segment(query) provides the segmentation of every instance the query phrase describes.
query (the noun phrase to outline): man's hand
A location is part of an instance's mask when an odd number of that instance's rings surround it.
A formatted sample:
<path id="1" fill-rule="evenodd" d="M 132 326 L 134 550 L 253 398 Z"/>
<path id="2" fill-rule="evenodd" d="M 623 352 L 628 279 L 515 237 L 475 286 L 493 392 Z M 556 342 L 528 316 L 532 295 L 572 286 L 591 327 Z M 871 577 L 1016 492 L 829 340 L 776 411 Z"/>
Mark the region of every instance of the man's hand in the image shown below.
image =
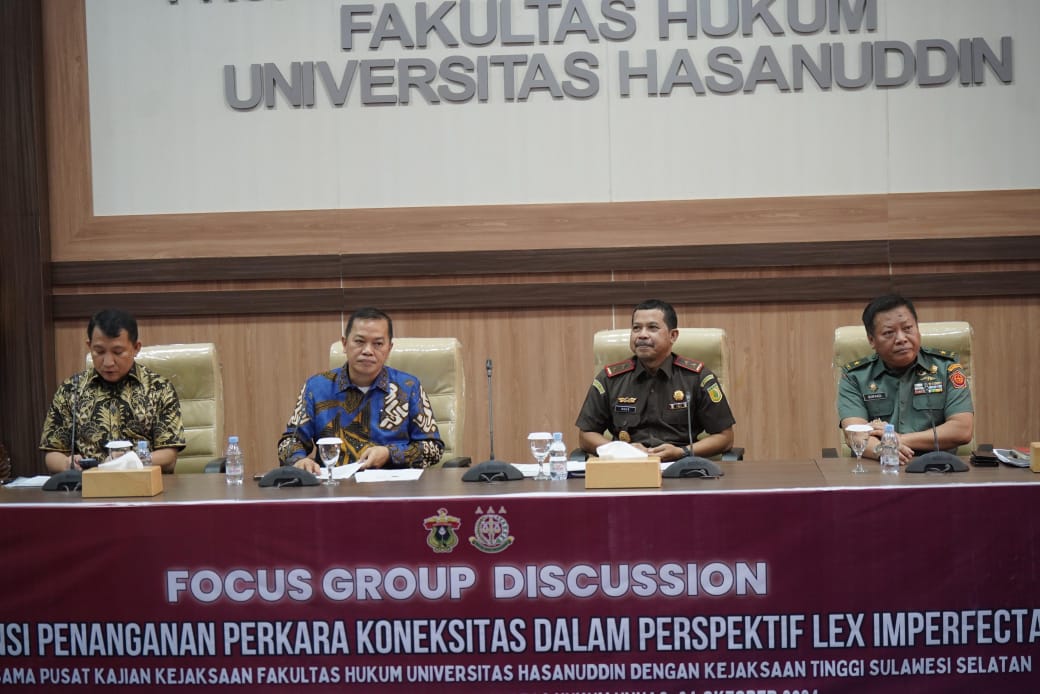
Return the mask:
<path id="1" fill-rule="evenodd" d="M 320 474 L 320 467 L 314 460 L 308 457 L 304 457 L 299 459 L 294 463 L 294 467 L 302 469 L 316 475 Z"/>
<path id="2" fill-rule="evenodd" d="M 385 446 L 371 446 L 364 450 L 358 461 L 360 465 L 359 469 L 382 468 L 389 462 L 391 458 L 390 449 Z"/>
<path id="3" fill-rule="evenodd" d="M 683 457 L 684 453 L 683 448 L 672 444 L 665 443 L 646 450 L 648 455 L 657 456 L 663 461 L 673 461 Z"/>

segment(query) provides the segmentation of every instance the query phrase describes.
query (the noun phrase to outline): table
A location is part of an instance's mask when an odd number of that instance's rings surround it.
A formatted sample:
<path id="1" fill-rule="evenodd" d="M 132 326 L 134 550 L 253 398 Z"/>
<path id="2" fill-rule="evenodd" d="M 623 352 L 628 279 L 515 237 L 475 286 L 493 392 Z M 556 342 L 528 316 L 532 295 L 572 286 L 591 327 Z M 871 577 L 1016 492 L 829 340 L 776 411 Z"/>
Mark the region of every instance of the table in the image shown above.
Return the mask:
<path id="1" fill-rule="evenodd" d="M 6 690 L 127 685 L 307 691 L 509 692 L 652 691 L 1035 691 L 1034 657 L 1040 637 L 1040 567 L 1039 474 L 1003 467 L 950 475 L 852 475 L 850 460 L 726 462 L 721 480 L 664 480 L 661 490 L 584 490 L 582 481 L 461 483 L 459 470 L 430 470 L 417 482 L 286 489 L 227 488 L 219 475 L 165 476 L 165 493 L 149 500 L 83 500 L 75 493 L 0 488 L 0 532 L 5 559 L 0 584 L 0 685 Z"/>

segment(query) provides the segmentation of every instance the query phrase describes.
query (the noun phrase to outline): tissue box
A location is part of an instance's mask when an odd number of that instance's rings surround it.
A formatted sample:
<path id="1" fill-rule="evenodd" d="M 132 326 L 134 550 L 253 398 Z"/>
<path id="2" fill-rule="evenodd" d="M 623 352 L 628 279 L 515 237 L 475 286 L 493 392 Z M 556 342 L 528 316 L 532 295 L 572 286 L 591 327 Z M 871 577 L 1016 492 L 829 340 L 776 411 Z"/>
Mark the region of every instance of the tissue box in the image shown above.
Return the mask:
<path id="1" fill-rule="evenodd" d="M 661 488 L 661 469 L 659 456 L 651 456 L 646 458 L 627 460 L 608 460 L 591 457 L 586 461 L 585 480 L 585 489 L 608 488 Z"/>
<path id="2" fill-rule="evenodd" d="M 160 466 L 150 466 L 142 469 L 132 470 L 105 470 L 93 469 L 85 470 L 82 475 L 82 497 L 151 497 L 163 492 L 162 473 Z"/>

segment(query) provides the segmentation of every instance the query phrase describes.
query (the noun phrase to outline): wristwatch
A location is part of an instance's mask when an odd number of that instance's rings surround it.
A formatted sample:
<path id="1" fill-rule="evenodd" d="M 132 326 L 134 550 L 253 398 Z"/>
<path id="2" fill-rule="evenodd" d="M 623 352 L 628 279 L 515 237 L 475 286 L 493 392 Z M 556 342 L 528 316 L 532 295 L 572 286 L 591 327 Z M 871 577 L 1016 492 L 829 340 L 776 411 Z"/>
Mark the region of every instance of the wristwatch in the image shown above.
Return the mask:
<path id="1" fill-rule="evenodd" d="M 681 457 L 687 457 L 692 456 L 692 451 L 690 446 L 683 446 L 681 449 Z"/>

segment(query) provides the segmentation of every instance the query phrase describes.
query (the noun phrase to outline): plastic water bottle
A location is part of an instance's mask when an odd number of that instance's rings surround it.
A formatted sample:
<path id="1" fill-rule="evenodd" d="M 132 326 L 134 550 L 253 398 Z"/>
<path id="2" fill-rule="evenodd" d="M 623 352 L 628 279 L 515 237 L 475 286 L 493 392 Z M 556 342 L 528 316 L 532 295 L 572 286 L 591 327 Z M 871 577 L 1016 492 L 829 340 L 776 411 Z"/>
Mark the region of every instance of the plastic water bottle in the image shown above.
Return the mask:
<path id="1" fill-rule="evenodd" d="M 556 481 L 562 481 L 567 479 L 567 451 L 562 439 L 562 433 L 555 431 L 549 453 L 550 475 L 551 480 Z"/>
<path id="2" fill-rule="evenodd" d="M 226 481 L 228 485 L 243 485 L 243 458 L 238 436 L 229 436 L 226 452 L 226 461 L 225 465 Z"/>
<path id="3" fill-rule="evenodd" d="M 136 453 L 143 465 L 147 467 L 152 465 L 152 458 L 148 443 L 146 440 L 139 440 L 137 443 L 137 449 Z"/>
<path id="4" fill-rule="evenodd" d="M 880 452 L 881 473 L 898 474 L 899 468 L 898 438 L 894 430 L 894 426 L 890 423 L 885 425 L 881 439 Z"/>

